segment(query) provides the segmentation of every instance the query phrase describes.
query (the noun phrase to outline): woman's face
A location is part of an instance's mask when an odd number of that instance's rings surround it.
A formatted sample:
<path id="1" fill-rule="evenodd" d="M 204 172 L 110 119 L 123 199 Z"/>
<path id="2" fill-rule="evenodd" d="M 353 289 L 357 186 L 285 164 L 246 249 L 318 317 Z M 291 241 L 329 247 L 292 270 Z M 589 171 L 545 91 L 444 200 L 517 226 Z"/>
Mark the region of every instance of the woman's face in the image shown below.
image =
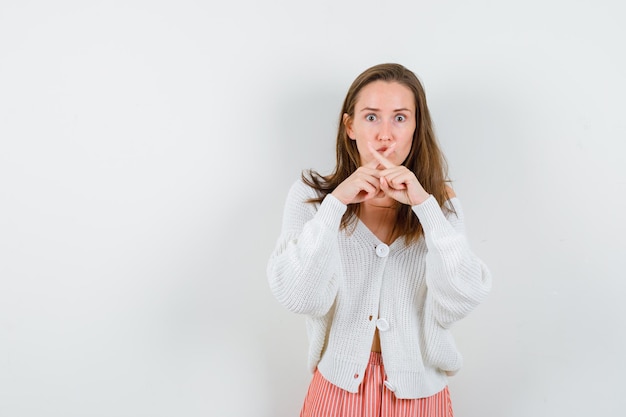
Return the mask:
<path id="1" fill-rule="evenodd" d="M 374 148 L 382 153 L 393 145 L 393 149 L 387 159 L 398 165 L 405 161 L 411 149 L 414 132 L 416 128 L 416 112 L 414 96 L 409 88 L 397 82 L 375 81 L 362 88 L 357 98 L 353 119 L 344 113 L 343 121 L 349 137 L 356 142 L 362 165 L 374 159 L 368 148 L 368 142 L 372 143 Z"/>

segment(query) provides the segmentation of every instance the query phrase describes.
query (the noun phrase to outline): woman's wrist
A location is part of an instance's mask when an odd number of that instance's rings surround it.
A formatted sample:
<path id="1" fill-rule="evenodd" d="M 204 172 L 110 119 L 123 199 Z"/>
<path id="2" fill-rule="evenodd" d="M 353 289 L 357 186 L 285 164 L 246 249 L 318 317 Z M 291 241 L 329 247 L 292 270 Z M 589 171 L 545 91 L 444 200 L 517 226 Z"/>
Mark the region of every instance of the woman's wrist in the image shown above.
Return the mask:
<path id="1" fill-rule="evenodd" d="M 423 203 L 430 198 L 431 195 L 424 190 L 423 189 L 419 192 L 418 192 L 413 195 L 409 196 L 409 201 L 411 206 L 415 206 L 419 205 Z"/>

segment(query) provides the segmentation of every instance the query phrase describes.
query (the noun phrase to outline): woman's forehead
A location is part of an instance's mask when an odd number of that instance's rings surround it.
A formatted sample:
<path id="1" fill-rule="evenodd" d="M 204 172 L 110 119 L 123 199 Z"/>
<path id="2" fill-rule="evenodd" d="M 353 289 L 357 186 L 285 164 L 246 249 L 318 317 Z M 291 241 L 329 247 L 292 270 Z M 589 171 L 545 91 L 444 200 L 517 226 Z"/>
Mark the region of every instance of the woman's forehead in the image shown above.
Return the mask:
<path id="1" fill-rule="evenodd" d="M 397 110 L 402 109 L 415 110 L 415 98 L 413 92 L 406 86 L 394 81 L 391 82 L 379 80 L 368 84 L 361 89 L 356 99 L 356 110 L 359 111 L 365 108 L 384 110 Z"/>

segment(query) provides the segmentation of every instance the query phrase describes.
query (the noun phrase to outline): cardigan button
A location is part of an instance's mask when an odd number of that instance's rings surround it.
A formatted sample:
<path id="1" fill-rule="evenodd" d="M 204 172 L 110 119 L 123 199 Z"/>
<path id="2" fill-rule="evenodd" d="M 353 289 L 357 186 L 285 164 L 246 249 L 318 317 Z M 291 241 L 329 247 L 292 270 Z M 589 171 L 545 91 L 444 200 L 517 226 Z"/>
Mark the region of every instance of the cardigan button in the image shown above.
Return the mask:
<path id="1" fill-rule="evenodd" d="M 389 391 L 394 392 L 396 390 L 395 386 L 388 381 L 384 381 L 384 385 Z"/>
<path id="2" fill-rule="evenodd" d="M 385 331 L 389 330 L 390 326 L 387 320 L 383 318 L 381 318 L 376 321 L 376 327 L 381 331 Z"/>
<path id="3" fill-rule="evenodd" d="M 383 258 L 388 256 L 390 249 L 389 251 L 389 246 L 383 243 L 376 246 L 376 253 L 379 257 Z"/>

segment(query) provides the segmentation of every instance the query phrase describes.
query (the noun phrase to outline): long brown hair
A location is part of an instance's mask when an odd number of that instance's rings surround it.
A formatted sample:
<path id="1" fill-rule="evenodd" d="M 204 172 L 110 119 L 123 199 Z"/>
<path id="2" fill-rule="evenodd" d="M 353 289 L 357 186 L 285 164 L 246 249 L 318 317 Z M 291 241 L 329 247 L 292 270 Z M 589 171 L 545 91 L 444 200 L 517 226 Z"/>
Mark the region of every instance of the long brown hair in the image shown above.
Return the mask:
<path id="1" fill-rule="evenodd" d="M 360 91 L 367 85 L 375 81 L 397 82 L 407 87 L 414 93 L 417 121 L 410 152 L 403 164 L 414 173 L 424 189 L 435 197 L 442 208 L 444 203 L 448 198 L 447 183 L 447 163 L 435 137 L 423 87 L 414 73 L 401 65 L 389 63 L 377 65 L 366 70 L 357 77 L 349 88 L 340 113 L 336 146 L 336 166 L 331 174 L 324 176 L 313 170 L 304 171 L 301 176 L 304 182 L 319 192 L 320 197 L 310 200 L 311 203 L 319 203 L 360 166 L 360 157 L 355 141 L 349 138 L 343 120 L 345 114 L 353 118 Z M 416 241 L 423 233 L 423 227 L 409 205 L 400 204 L 396 213 L 396 222 L 394 226 L 394 235 L 397 230 L 399 236 L 405 236 L 407 242 Z M 359 213 L 360 204 L 349 204 L 341 222 L 341 228 L 345 229 L 355 220 Z"/>

